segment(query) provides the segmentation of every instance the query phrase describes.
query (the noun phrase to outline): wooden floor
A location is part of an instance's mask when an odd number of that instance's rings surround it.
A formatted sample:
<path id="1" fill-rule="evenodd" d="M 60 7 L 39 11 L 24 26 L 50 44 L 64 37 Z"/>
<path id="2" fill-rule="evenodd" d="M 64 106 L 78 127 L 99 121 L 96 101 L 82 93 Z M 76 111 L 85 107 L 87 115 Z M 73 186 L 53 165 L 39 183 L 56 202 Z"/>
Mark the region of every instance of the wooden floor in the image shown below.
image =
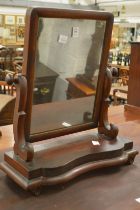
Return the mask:
<path id="1" fill-rule="evenodd" d="M 42 194 L 38 197 L 33 197 L 30 193 L 23 190 L 18 186 L 11 180 L 0 170 L 0 210 L 68 210 L 140 210 L 140 203 L 136 202 L 135 199 L 140 197 L 140 155 L 138 155 L 135 160 L 133 165 L 95 171 L 81 176 L 70 182 L 64 185 L 47 187 L 43 187 Z M 128 137 L 134 140 L 134 148 L 140 151 L 140 115 L 129 113 L 124 114 L 124 110 L 123 106 L 119 106 L 110 108 L 109 115 L 110 121 L 118 125 L 120 130 L 119 135 Z M 3 161 L 3 153 L 8 150 L 13 144 L 12 126 L 6 126 L 1 128 L 3 136 L 0 140 L 0 160 Z"/>

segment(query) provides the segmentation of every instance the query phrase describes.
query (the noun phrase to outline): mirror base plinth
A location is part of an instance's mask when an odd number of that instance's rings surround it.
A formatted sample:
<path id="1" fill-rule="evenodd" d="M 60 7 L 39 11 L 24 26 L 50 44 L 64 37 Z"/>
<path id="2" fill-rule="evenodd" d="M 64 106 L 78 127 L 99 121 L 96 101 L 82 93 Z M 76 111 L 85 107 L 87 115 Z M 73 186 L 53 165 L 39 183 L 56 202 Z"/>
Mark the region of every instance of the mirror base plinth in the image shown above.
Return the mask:
<path id="1" fill-rule="evenodd" d="M 15 182 L 25 190 L 29 190 L 33 192 L 38 196 L 38 189 L 44 185 L 53 185 L 65 183 L 78 176 L 89 171 L 107 167 L 123 165 L 128 164 L 132 164 L 139 151 L 133 150 L 133 141 L 123 138 L 117 138 L 111 141 L 102 136 L 95 134 L 91 130 L 86 132 L 81 132 L 78 134 L 73 134 L 61 137 L 55 138 L 54 141 L 49 141 L 35 146 L 35 154 L 34 158 L 32 162 L 26 162 L 15 156 L 13 151 L 6 152 L 4 158 L 4 162 L 0 166 L 1 169 Z M 80 134 L 83 133 L 83 135 Z"/>

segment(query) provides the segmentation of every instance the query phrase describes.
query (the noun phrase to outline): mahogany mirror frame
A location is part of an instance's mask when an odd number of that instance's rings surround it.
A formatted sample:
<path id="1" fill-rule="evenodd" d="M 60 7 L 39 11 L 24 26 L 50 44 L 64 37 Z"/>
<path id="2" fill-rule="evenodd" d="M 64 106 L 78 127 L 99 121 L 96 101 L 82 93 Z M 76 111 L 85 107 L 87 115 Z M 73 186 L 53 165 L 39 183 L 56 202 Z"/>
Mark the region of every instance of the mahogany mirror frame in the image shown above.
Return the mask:
<path id="1" fill-rule="evenodd" d="M 15 143 L 12 151 L 9 151 L 4 154 L 4 162 L 0 163 L 0 168 L 19 185 L 24 189 L 32 191 L 36 195 L 39 195 L 41 186 L 48 185 L 52 185 L 64 183 L 82 174 L 95 169 L 126 164 L 132 164 L 138 152 L 137 150 L 133 149 L 133 142 L 126 138 L 118 137 L 118 129 L 114 124 L 109 124 L 107 115 L 108 105 L 108 98 L 112 80 L 111 73 L 106 68 L 111 37 L 111 33 L 113 21 L 113 17 L 111 14 L 102 12 L 73 10 L 35 8 L 27 11 L 26 22 L 27 27 L 25 37 L 24 65 L 22 74 L 15 77 L 14 81 L 16 85 L 16 101 L 14 117 L 14 139 Z M 30 127 L 32 107 L 34 76 L 36 47 L 36 40 L 38 28 L 38 21 L 39 17 L 52 17 L 80 19 L 85 19 L 106 20 L 106 25 L 105 36 L 103 46 L 96 98 L 95 103 L 95 107 L 98 105 L 98 108 L 95 108 L 93 115 L 94 123 L 91 123 L 84 126 L 77 126 L 69 130 L 64 129 L 64 131 L 60 132 L 38 134 L 37 136 L 30 136 Z M 34 145 L 29 143 L 43 140 L 48 138 L 54 138 L 49 140 L 49 145 L 45 142 Z M 62 134 L 72 133 L 77 131 L 76 135 L 74 134 L 62 136 Z M 94 127 L 98 127 L 98 132 L 93 130 Z M 32 27 L 32 23 L 34 23 L 34 27 Z M 81 130 L 84 132 L 77 132 Z"/>
<path id="2" fill-rule="evenodd" d="M 108 54 L 110 46 L 111 35 L 112 31 L 113 19 L 113 15 L 109 13 L 105 12 L 93 11 L 71 10 L 63 9 L 38 8 L 27 9 L 26 20 L 25 45 L 24 46 L 24 57 L 23 70 L 22 75 L 26 77 L 27 81 L 27 96 L 25 106 L 25 112 L 26 114 L 24 124 L 24 130 L 25 138 L 27 142 L 34 142 L 43 140 L 54 137 L 68 134 L 85 130 L 97 127 L 99 120 L 99 116 L 101 109 L 101 104 L 103 93 L 103 88 L 106 71 L 107 62 L 108 58 Z M 37 42 L 38 28 L 39 18 L 45 18 L 43 17 L 50 18 L 59 18 L 78 19 L 97 20 L 102 21 L 106 21 L 106 25 L 105 29 L 104 38 L 100 63 L 98 82 L 96 95 L 93 113 L 93 122 L 91 122 L 66 128 L 51 131 L 35 134 L 30 134 L 31 117 L 32 109 L 34 79 L 35 65 L 36 54 L 37 46 Z M 16 122 L 17 120 L 15 117 L 14 121 Z M 22 97 L 21 100 L 25 100 Z"/>

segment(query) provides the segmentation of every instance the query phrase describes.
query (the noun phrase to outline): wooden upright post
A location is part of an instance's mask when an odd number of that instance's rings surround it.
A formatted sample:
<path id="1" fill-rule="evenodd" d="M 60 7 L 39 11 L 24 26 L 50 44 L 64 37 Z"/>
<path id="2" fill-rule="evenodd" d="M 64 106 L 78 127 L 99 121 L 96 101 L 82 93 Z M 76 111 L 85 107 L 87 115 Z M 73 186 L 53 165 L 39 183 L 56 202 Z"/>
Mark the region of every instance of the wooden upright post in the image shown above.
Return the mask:
<path id="1" fill-rule="evenodd" d="M 125 107 L 126 110 L 130 110 L 134 111 L 135 110 L 140 112 L 140 42 L 132 42 L 131 45 L 131 49 L 130 66 L 129 78 L 128 87 L 128 103 Z"/>
<path id="2" fill-rule="evenodd" d="M 136 106 L 140 106 L 140 42 L 132 42 L 131 45 L 131 49 L 130 66 L 129 80 L 128 84 L 128 104 Z"/>

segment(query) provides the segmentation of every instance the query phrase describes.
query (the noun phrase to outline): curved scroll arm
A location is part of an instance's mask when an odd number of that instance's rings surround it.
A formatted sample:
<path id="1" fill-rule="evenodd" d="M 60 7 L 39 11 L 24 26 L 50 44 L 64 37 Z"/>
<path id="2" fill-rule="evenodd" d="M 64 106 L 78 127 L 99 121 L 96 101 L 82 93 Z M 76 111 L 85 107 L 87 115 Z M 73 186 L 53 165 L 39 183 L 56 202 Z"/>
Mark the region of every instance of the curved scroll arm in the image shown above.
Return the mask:
<path id="1" fill-rule="evenodd" d="M 14 145 L 14 154 L 18 156 L 25 161 L 30 161 L 32 160 L 34 155 L 34 151 L 32 145 L 27 142 L 26 141 L 25 136 L 25 132 L 24 128 L 26 115 L 25 110 L 27 94 L 27 82 L 26 77 L 20 74 L 12 75 L 8 74 L 6 77 L 6 80 L 8 84 L 10 84 L 14 83 L 16 87 L 16 100 L 14 114 L 13 127 L 15 144 Z"/>
<path id="2" fill-rule="evenodd" d="M 112 75 L 109 69 L 107 69 L 106 72 L 106 74 L 104 86 L 103 101 L 102 103 L 101 112 L 99 120 L 98 130 L 99 134 L 103 134 L 111 139 L 112 139 L 116 138 L 118 134 L 118 130 L 117 126 L 113 125 L 114 124 L 109 124 L 108 119 L 108 111 L 109 101 L 109 97 L 108 99 L 110 91 L 112 82 Z"/>

